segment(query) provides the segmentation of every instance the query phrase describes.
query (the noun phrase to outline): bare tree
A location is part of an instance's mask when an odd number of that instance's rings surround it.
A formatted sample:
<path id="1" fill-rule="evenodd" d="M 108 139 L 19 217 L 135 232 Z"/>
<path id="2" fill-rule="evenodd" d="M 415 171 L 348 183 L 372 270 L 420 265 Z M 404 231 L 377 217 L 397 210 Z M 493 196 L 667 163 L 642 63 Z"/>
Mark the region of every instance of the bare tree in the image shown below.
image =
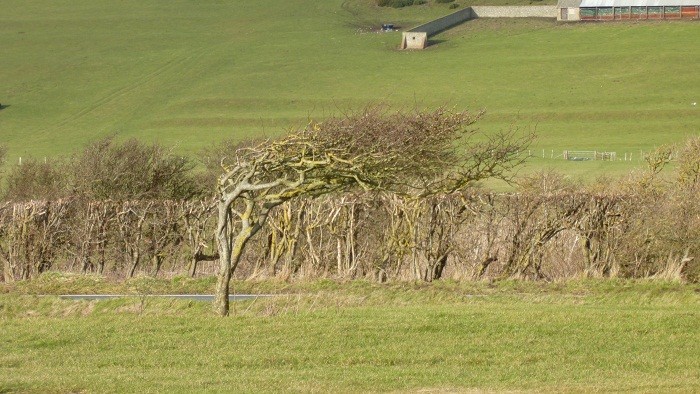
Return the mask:
<path id="1" fill-rule="evenodd" d="M 279 139 L 240 145 L 229 157 L 220 161 L 224 172 L 218 179 L 218 223 L 216 232 L 220 261 L 214 306 L 215 312 L 223 316 L 228 314 L 229 304 L 228 299 L 230 280 L 249 240 L 264 226 L 272 209 L 287 201 L 303 196 L 316 196 L 354 187 L 370 190 L 384 189 L 421 197 L 441 192 L 451 192 L 465 187 L 480 179 L 503 175 L 516 164 L 518 153 L 526 140 L 515 139 L 513 133 L 477 137 L 477 131 L 469 128 L 480 116 L 464 112 L 453 112 L 443 108 L 433 111 L 405 113 L 390 113 L 384 109 L 373 107 L 356 114 L 330 119 L 322 123 L 312 123 Z"/>
<path id="2" fill-rule="evenodd" d="M 65 227 L 63 223 L 65 204 L 40 201 L 32 201 L 25 204 L 4 204 L 0 209 L 7 215 L 0 232 L 0 237 L 5 242 L 0 242 L 0 258 L 4 264 L 3 277 L 5 282 L 11 282 L 17 279 L 26 280 L 51 269 L 56 257 L 57 251 L 65 241 Z"/>
<path id="3" fill-rule="evenodd" d="M 207 241 L 207 236 L 212 234 L 208 230 L 208 223 L 212 216 L 212 212 L 214 208 L 212 201 L 208 200 L 202 201 L 189 201 L 182 204 L 183 213 L 182 216 L 186 233 L 185 241 L 189 249 L 190 256 L 190 263 L 188 272 L 191 277 L 196 277 L 199 262 L 204 261 L 213 261 L 218 259 L 218 254 L 207 254 L 205 252 L 209 245 Z M 213 245 L 213 238 L 211 242 Z"/>
<path id="4" fill-rule="evenodd" d="M 116 215 L 116 219 L 119 236 L 123 245 L 126 259 L 129 265 L 128 278 L 133 278 L 140 263 L 145 247 L 143 240 L 145 235 L 144 226 L 148 217 L 153 214 L 152 209 L 154 202 L 148 201 L 144 204 L 131 201 L 121 203 L 120 211 Z"/>
<path id="5" fill-rule="evenodd" d="M 182 233 L 184 229 L 182 225 L 184 214 L 181 206 L 178 202 L 168 201 L 162 201 L 158 206 L 151 219 L 146 225 L 145 231 L 148 244 L 147 249 L 152 261 L 152 273 L 153 277 L 157 277 L 162 267 L 166 257 L 174 255 L 173 250 L 182 242 L 184 237 Z"/>
<path id="6" fill-rule="evenodd" d="M 264 225 L 271 210 L 286 201 L 302 196 L 312 196 L 325 194 L 353 186 L 360 186 L 366 189 L 381 187 L 388 180 L 394 160 L 401 162 L 394 147 L 369 144 L 369 136 L 359 134 L 353 135 L 354 131 L 368 131 L 338 127 L 332 130 L 339 133 L 333 135 L 321 124 L 313 124 L 305 129 L 290 134 L 278 140 L 240 147 L 235 153 L 234 161 L 221 163 L 226 172 L 218 180 L 218 215 L 217 238 L 220 260 L 216 292 L 215 311 L 223 316 L 228 314 L 229 304 L 228 299 L 230 278 L 242 255 L 246 244 Z M 342 144 L 341 139 L 350 144 Z"/>
<path id="7" fill-rule="evenodd" d="M 75 261 L 80 267 L 80 273 L 95 272 L 103 275 L 106 262 L 106 251 L 109 238 L 110 227 L 117 212 L 115 204 L 109 201 L 98 202 L 94 201 L 82 201 L 77 199 L 67 204 L 71 206 L 68 222 L 70 238 L 64 249 L 67 254 L 73 256 Z M 97 259 L 96 263 L 93 258 Z"/>

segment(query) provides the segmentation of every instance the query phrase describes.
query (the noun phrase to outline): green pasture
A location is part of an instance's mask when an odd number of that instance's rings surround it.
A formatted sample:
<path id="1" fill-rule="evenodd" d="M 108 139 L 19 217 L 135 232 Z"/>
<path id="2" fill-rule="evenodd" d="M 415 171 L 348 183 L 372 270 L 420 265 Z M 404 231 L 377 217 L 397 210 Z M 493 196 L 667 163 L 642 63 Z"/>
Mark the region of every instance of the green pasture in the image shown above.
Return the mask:
<path id="1" fill-rule="evenodd" d="M 218 140 L 275 134 L 308 121 L 377 103 L 387 103 L 402 109 L 442 106 L 487 111 L 478 126 L 487 133 L 512 127 L 536 131 L 539 137 L 532 148 L 535 152 L 570 149 L 617 151 L 618 157 L 648 149 L 700 133 L 700 107 L 690 104 L 700 101 L 700 52 L 692 49 L 700 33 L 699 22 L 669 22 L 561 24 L 547 20 L 475 20 L 435 37 L 429 50 L 412 52 L 397 51 L 401 33 L 377 33 L 376 28 L 387 21 L 406 28 L 450 12 L 446 3 L 396 9 L 378 8 L 369 0 L 243 0 L 231 1 L 209 0 L 127 0 L 115 2 L 86 0 L 0 0 L 0 104 L 0 142 L 9 148 L 11 161 L 20 156 L 48 157 L 72 152 L 99 137 L 112 134 L 175 145 L 178 151 L 191 154 Z M 623 172 L 640 163 L 635 161 L 608 166 L 548 159 L 532 165 L 536 167 L 559 167 L 579 173 Z M 529 1 L 480 2 L 494 4 L 521 3 Z"/>
<path id="2" fill-rule="evenodd" d="M 601 282 L 577 282 L 542 284 L 504 282 L 499 284 L 438 282 L 431 284 L 394 284 L 376 285 L 361 281 L 342 284 L 325 281 L 294 285 L 236 283 L 249 291 L 276 291 L 287 295 L 235 304 L 235 315 L 225 319 L 213 316 L 207 303 L 161 299 L 133 298 L 104 301 L 72 301 L 18 294 L 30 288 L 52 287 L 49 283 L 16 286 L 11 294 L 0 294 L 0 392 L 435 392 L 696 392 L 700 390 L 700 294 L 697 285 L 609 280 Z M 202 283 L 191 283 L 183 287 L 198 288 Z M 62 284 L 69 289 L 80 284 Z"/>

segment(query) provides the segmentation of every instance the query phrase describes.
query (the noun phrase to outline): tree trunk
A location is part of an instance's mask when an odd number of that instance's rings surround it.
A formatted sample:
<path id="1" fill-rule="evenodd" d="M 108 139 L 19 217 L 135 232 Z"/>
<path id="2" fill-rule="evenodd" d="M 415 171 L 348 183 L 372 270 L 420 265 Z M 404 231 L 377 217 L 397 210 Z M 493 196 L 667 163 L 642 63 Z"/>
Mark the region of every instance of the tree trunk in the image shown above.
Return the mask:
<path id="1" fill-rule="evenodd" d="M 231 248 L 229 232 L 230 232 L 229 224 L 230 216 L 228 203 L 219 202 L 219 209 L 217 235 L 217 241 L 219 257 L 219 271 L 217 275 L 217 283 L 215 293 L 215 299 L 213 303 L 213 309 L 216 314 L 220 316 L 228 316 L 229 312 L 229 290 L 231 274 Z"/>
<path id="2" fill-rule="evenodd" d="M 82 261 L 81 273 L 84 274 L 88 273 L 91 270 L 92 264 L 88 256 L 83 255 L 80 258 Z"/>
<path id="3" fill-rule="evenodd" d="M 433 268 L 431 281 L 436 280 L 440 280 L 442 277 L 444 269 L 447 263 L 448 255 L 446 252 L 445 254 L 440 257 L 436 263 Z"/>
<path id="4" fill-rule="evenodd" d="M 236 198 L 230 197 L 218 203 L 218 222 L 216 235 L 220 260 L 214 304 L 213 308 L 214 312 L 221 316 L 229 316 L 229 296 L 230 280 L 239 262 L 247 243 L 262 227 L 266 220 L 271 209 L 280 204 L 283 200 L 273 203 L 265 203 L 262 208 L 253 225 L 251 225 L 251 219 L 255 206 L 255 201 L 249 198 L 245 200 L 246 208 L 243 213 L 236 213 L 240 219 L 240 231 L 234 237 L 231 219 L 231 205 Z"/>
<path id="5" fill-rule="evenodd" d="M 229 312 L 229 296 L 230 280 L 234 271 L 237 266 L 247 241 L 254 235 L 259 226 L 251 227 L 249 221 L 253 206 L 252 201 L 247 201 L 248 206 L 245 214 L 241 216 L 241 229 L 235 237 L 232 235 L 230 202 L 221 201 L 219 207 L 217 233 L 217 239 L 219 258 L 220 262 L 216 288 L 215 299 L 213 306 L 214 311 L 220 316 L 228 316 Z"/>
<path id="6" fill-rule="evenodd" d="M 217 314 L 221 316 L 228 316 L 229 312 L 229 293 L 231 277 L 237 266 L 243 253 L 244 248 L 249 239 L 254 235 L 250 227 L 242 229 L 236 237 L 231 248 L 228 247 L 229 243 L 229 239 L 219 240 L 219 247 L 220 263 L 215 296 L 214 309 Z"/>
<path id="7" fill-rule="evenodd" d="M 163 262 L 163 256 L 158 254 L 154 254 L 152 258 L 154 271 L 153 276 L 154 278 L 158 276 L 160 270 Z"/>
<path id="8" fill-rule="evenodd" d="M 6 258 L 3 267 L 3 276 L 5 283 L 10 283 L 14 282 L 14 272 L 13 267 L 9 258 L 7 260 Z"/>
<path id="9" fill-rule="evenodd" d="M 192 256 L 189 268 L 189 274 L 191 277 L 195 277 L 197 272 L 198 266 L 199 261 L 215 261 L 219 259 L 219 254 L 217 253 L 212 255 L 208 255 L 201 252 L 202 251 L 198 251 Z"/>
<path id="10" fill-rule="evenodd" d="M 99 275 L 103 275 L 106 262 L 105 252 L 106 254 L 106 241 L 102 241 L 102 242 L 98 244 L 98 253 L 99 259 L 97 268 L 97 272 Z"/>
<path id="11" fill-rule="evenodd" d="M 199 261 L 195 255 L 191 260 L 189 272 L 189 276 L 193 279 L 196 275 L 197 268 L 198 264 L 198 260 Z"/>
<path id="12" fill-rule="evenodd" d="M 129 273 L 128 278 L 133 278 L 135 274 L 135 272 L 140 260 L 140 252 L 136 251 L 131 252 L 132 260 L 132 264 Z"/>
<path id="13" fill-rule="evenodd" d="M 475 280 L 479 280 L 485 275 L 486 271 L 491 263 L 497 261 L 497 257 L 493 256 L 489 256 L 483 260 L 482 261 L 479 265 L 473 276 L 474 281 Z"/>

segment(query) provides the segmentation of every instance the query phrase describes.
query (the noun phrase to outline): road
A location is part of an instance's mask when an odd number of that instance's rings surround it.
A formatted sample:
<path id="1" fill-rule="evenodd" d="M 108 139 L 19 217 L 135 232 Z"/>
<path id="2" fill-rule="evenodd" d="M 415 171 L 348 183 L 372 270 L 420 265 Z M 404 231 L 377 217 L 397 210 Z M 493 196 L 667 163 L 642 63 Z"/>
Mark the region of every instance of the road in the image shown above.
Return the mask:
<path id="1" fill-rule="evenodd" d="M 206 302 L 210 302 L 214 300 L 214 295 L 177 294 L 155 295 L 150 294 L 146 295 L 120 294 L 83 294 L 79 295 L 59 295 L 59 298 L 71 300 L 107 300 L 116 298 L 135 297 L 160 298 L 171 298 L 185 300 L 189 300 Z M 229 301 L 241 301 L 250 300 L 262 297 L 272 297 L 277 295 L 271 294 L 237 294 L 233 295 L 229 295 Z"/>

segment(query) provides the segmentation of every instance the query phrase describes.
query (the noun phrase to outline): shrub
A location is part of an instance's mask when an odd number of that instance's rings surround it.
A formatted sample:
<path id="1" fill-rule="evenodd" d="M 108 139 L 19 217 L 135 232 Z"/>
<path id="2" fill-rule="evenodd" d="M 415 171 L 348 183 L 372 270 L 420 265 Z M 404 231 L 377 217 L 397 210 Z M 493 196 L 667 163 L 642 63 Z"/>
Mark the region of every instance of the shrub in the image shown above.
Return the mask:
<path id="1" fill-rule="evenodd" d="M 113 138 L 106 138 L 92 144 L 74 158 L 71 169 L 75 192 L 91 199 L 115 199 L 119 200 L 130 199 L 188 199 L 201 195 L 206 185 L 202 185 L 193 178 L 192 172 L 193 166 L 189 159 L 175 155 L 169 150 L 159 145 L 148 145 L 133 139 L 120 143 L 115 142 Z"/>
<path id="2" fill-rule="evenodd" d="M 451 3 L 455 1 L 453 0 L 436 0 L 436 3 L 443 4 Z"/>
<path id="3" fill-rule="evenodd" d="M 21 164 L 14 165 L 7 174 L 7 187 L 5 195 L 5 200 L 24 201 L 36 199 L 45 199 L 50 200 L 62 197 L 67 194 L 66 184 L 67 176 L 65 169 L 62 163 L 46 162 L 41 162 L 36 160 L 30 159 Z"/>
<path id="4" fill-rule="evenodd" d="M 693 187 L 700 186 L 700 137 L 692 137 L 682 146 L 679 153 L 677 169 L 678 177 L 678 182 L 682 185 L 688 187 Z"/>
<path id="5" fill-rule="evenodd" d="M 417 4 L 424 4 L 426 0 L 377 0 L 377 5 L 383 7 L 387 7 L 400 8 Z"/>

